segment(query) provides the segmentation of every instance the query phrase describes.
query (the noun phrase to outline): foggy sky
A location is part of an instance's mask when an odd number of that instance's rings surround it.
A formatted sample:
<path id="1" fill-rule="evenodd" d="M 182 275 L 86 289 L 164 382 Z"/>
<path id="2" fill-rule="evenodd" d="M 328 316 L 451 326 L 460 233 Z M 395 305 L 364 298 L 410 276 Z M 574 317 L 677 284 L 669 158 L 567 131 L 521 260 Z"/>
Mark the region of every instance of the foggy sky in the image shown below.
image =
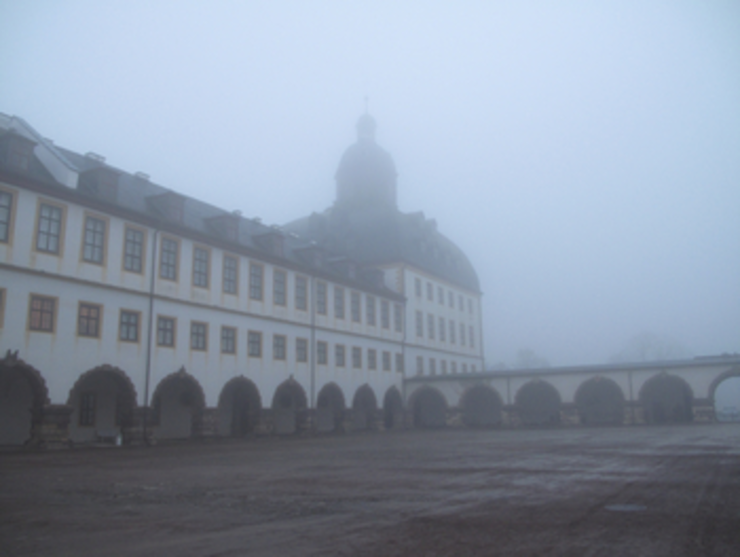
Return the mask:
<path id="1" fill-rule="evenodd" d="M 57 144 L 80 152 L 95 151 L 126 172 L 145 171 L 160 185 L 270 224 L 281 224 L 331 205 L 335 192 L 334 173 L 343 150 L 355 140 L 354 125 L 364 109 L 365 94 L 378 124 L 377 140 L 396 159 L 400 210 L 422 211 L 467 253 L 479 274 L 484 296 L 484 337 L 487 363 L 513 362 L 519 349 L 529 348 L 554 365 L 604 363 L 632 336 L 647 331 L 679 341 L 695 356 L 740 351 L 740 3 L 732 1 L 508 2 L 156 2 L 42 1 L 0 0 L 0 111 L 22 117 Z"/>

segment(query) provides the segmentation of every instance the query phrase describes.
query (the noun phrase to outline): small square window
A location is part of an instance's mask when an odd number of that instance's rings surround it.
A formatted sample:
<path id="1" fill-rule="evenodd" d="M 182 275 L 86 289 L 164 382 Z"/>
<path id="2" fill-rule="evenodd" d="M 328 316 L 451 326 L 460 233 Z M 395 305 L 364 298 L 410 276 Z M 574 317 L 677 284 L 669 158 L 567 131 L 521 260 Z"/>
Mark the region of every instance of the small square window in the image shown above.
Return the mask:
<path id="1" fill-rule="evenodd" d="M 97 338 L 100 336 L 101 316 L 101 306 L 87 303 L 80 303 L 78 310 L 78 336 Z"/>
<path id="2" fill-rule="evenodd" d="M 236 354 L 236 328 L 224 326 L 221 326 L 221 352 L 227 354 Z"/>
<path id="3" fill-rule="evenodd" d="M 207 351 L 207 324 L 199 322 L 191 322 L 191 341 L 190 345 L 192 350 L 203 351 Z"/>
<path id="4" fill-rule="evenodd" d="M 42 252 L 56 254 L 60 254 L 61 243 L 63 212 L 62 208 L 57 206 L 44 203 L 41 203 L 39 207 L 36 242 L 36 250 Z"/>
<path id="5" fill-rule="evenodd" d="M 286 360 L 286 337 L 283 335 L 273 335 L 273 359 L 278 360 Z"/>
<path id="6" fill-rule="evenodd" d="M 143 269 L 144 239 L 144 233 L 140 230 L 128 227 L 126 227 L 124 237 L 124 270 L 136 273 L 142 273 Z"/>
<path id="7" fill-rule="evenodd" d="M 56 299 L 42 296 L 32 295 L 30 300 L 29 315 L 29 329 L 33 331 L 48 332 L 54 332 L 55 327 Z"/>
<path id="8" fill-rule="evenodd" d="M 263 266 L 254 263 L 250 263 L 249 270 L 250 268 L 250 279 L 249 283 L 250 289 L 250 298 L 256 300 L 263 300 Z"/>
<path id="9" fill-rule="evenodd" d="M 303 338 L 296 338 L 296 361 L 301 363 L 308 362 L 308 343 L 307 339 Z"/>
<path id="10" fill-rule="evenodd" d="M 262 358 L 262 336 L 261 332 L 250 331 L 248 334 L 248 357 Z"/>
<path id="11" fill-rule="evenodd" d="M 223 292 L 236 295 L 238 291 L 238 258 L 226 255 L 223 257 L 223 268 L 222 283 Z"/>
<path id="12" fill-rule="evenodd" d="M 163 237 L 161 242 L 160 265 L 160 278 L 168 280 L 177 281 L 178 254 L 179 250 L 179 245 L 176 240 L 169 238 Z"/>
<path id="13" fill-rule="evenodd" d="M 159 346 L 174 347 L 175 343 L 175 319 L 173 318 L 159 316 L 157 322 L 157 343 Z"/>
<path id="14" fill-rule="evenodd" d="M 345 367 L 345 345 L 335 345 L 335 365 L 338 367 Z"/>
<path id="15" fill-rule="evenodd" d="M 326 342 L 322 341 L 317 341 L 317 363 L 321 365 L 327 365 L 328 361 L 328 346 Z"/>
<path id="16" fill-rule="evenodd" d="M 307 302 L 308 282 L 305 276 L 299 275 L 295 277 L 295 307 L 299 310 L 306 311 L 308 306 Z"/>
<path id="17" fill-rule="evenodd" d="M 205 288 L 208 288 L 209 284 L 209 252 L 207 249 L 195 246 L 193 254 L 193 271 L 192 278 L 194 286 Z"/>
<path id="18" fill-rule="evenodd" d="M 273 303 L 277 305 L 286 306 L 286 300 L 287 276 L 285 271 L 275 269 L 273 273 Z"/>

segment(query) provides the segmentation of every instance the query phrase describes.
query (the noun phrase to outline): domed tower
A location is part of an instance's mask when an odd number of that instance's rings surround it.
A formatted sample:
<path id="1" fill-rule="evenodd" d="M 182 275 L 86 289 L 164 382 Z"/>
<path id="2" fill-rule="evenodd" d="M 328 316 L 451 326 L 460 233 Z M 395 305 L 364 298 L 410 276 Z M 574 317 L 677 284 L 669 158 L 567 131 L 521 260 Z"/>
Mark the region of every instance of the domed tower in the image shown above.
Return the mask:
<path id="1" fill-rule="evenodd" d="M 341 159 L 335 176 L 337 187 L 335 206 L 339 209 L 371 206 L 392 209 L 397 209 L 396 188 L 396 169 L 392 157 L 375 142 L 376 123 L 373 117 L 365 113 L 356 123 L 357 141 L 346 150 Z"/>

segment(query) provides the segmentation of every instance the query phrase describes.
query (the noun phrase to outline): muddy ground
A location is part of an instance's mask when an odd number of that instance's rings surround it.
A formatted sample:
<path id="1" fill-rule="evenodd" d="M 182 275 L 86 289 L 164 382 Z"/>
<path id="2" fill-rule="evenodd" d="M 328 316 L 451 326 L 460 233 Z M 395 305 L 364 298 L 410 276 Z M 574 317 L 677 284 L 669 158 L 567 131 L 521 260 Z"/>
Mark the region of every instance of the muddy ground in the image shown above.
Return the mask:
<path id="1" fill-rule="evenodd" d="M 0 555 L 291 556 L 313 555 L 402 556 L 547 555 L 663 556 L 740 555 L 740 424 L 708 426 L 520 431 L 411 431 L 299 439 L 255 439 L 201 442 L 144 448 L 92 448 L 40 453 L 8 452 L 0 453 Z"/>

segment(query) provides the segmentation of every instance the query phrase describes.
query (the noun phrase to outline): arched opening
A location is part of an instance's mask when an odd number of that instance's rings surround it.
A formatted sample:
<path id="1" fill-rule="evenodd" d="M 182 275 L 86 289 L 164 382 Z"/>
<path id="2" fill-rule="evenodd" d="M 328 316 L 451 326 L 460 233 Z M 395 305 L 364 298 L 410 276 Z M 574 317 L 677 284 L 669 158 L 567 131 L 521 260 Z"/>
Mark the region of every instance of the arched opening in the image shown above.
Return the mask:
<path id="1" fill-rule="evenodd" d="M 68 403 L 73 409 L 70 419 L 69 432 L 70 438 L 73 442 L 114 441 L 120 434 L 121 438 L 125 428 L 131 427 L 136 403 L 136 395 L 134 387 L 127 375 L 120 369 L 110 366 L 102 366 L 82 374 L 69 393 Z"/>
<path id="2" fill-rule="evenodd" d="M 718 422 L 740 422 L 740 370 L 733 374 L 729 374 L 723 378 L 721 377 L 713 391 L 714 392 L 713 399 L 715 417 Z"/>
<path id="3" fill-rule="evenodd" d="M 275 392 L 272 405 L 274 422 L 274 430 L 276 434 L 281 435 L 293 434 L 302 427 L 302 420 L 305 420 L 305 411 L 307 407 L 307 400 L 305 392 L 298 382 L 291 378 L 280 385 Z"/>
<path id="4" fill-rule="evenodd" d="M 377 411 L 377 403 L 375 395 L 368 384 L 362 386 L 357 390 L 353 399 L 353 430 L 363 430 L 374 429 Z"/>
<path id="5" fill-rule="evenodd" d="M 502 401 L 498 393 L 492 388 L 486 385 L 479 384 L 470 388 L 463 394 L 460 404 L 462 411 L 462 420 L 465 425 L 471 427 L 489 427 L 501 424 L 503 406 Z"/>
<path id="6" fill-rule="evenodd" d="M 639 398 L 643 408 L 645 422 L 649 424 L 686 423 L 693 421 L 693 396 L 690 388 L 684 380 L 678 377 L 663 373 L 648 380 L 642 388 Z"/>
<path id="7" fill-rule="evenodd" d="M 555 425 L 560 423 L 560 415 L 561 399 L 556 389 L 550 384 L 541 380 L 534 380 L 521 387 L 515 396 L 515 405 L 522 425 L 529 426 Z"/>
<path id="8" fill-rule="evenodd" d="M 33 428 L 42 422 L 44 404 L 48 402 L 48 394 L 45 382 L 39 372 L 21 360 L 16 359 L 9 351 L 7 356 L 0 363 L 0 445 L 21 445 L 29 441 L 32 437 Z"/>
<path id="9" fill-rule="evenodd" d="M 578 389 L 575 396 L 575 400 L 581 423 L 584 425 L 605 426 L 623 425 L 625 400 L 622 391 L 616 383 L 610 379 L 598 376 L 585 381 Z"/>
<path id="10" fill-rule="evenodd" d="M 317 399 L 316 418 L 316 425 L 317 431 L 325 433 L 335 431 L 341 428 L 344 416 L 345 404 L 344 396 L 340 388 L 334 383 L 328 383 L 320 391 Z"/>
<path id="11" fill-rule="evenodd" d="M 218 429 L 220 436 L 243 437 L 249 434 L 253 433 L 260 420 L 261 406 L 261 398 L 255 383 L 241 376 L 232 379 L 224 386 L 219 397 L 218 412 Z"/>
<path id="12" fill-rule="evenodd" d="M 400 393 L 395 386 L 388 389 L 384 397 L 383 406 L 383 411 L 384 425 L 385 429 L 393 429 L 391 428 L 402 426 L 404 422 L 404 414 L 403 401 Z"/>
<path id="13" fill-rule="evenodd" d="M 159 439 L 184 439 L 200 432 L 202 426 L 203 410 L 205 406 L 205 397 L 202 389 L 198 381 L 182 368 L 180 370 L 164 378 L 158 385 L 152 398 L 152 418 L 151 422 L 154 436 Z"/>
<path id="14" fill-rule="evenodd" d="M 422 428 L 444 428 L 447 424 L 447 404 L 443 395 L 436 389 L 429 387 L 422 387 L 413 394 L 411 398 L 410 404 L 413 414 L 413 423 L 415 427 Z"/>

